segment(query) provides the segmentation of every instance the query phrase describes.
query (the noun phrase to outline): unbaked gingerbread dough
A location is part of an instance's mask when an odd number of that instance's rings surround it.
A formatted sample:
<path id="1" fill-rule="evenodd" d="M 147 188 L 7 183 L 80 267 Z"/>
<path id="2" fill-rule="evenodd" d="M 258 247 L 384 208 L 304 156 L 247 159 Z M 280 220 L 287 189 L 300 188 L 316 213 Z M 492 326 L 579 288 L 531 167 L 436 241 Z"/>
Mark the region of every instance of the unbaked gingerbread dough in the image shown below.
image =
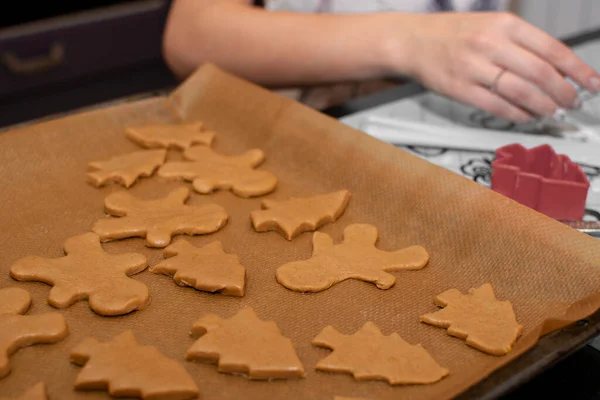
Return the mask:
<path id="1" fill-rule="evenodd" d="M 471 288 L 465 296 L 456 289 L 450 289 L 435 297 L 434 303 L 444 309 L 420 316 L 421 321 L 428 324 L 447 329 L 447 334 L 466 340 L 466 344 L 486 353 L 499 356 L 504 355 L 511 351 L 513 345 L 522 332 L 523 326 L 518 323 L 511 303 L 507 301 L 498 301 L 491 284 L 486 283 L 478 288 Z"/>
<path id="2" fill-rule="evenodd" d="M 185 124 L 162 124 L 132 127 L 126 129 L 125 133 L 126 137 L 140 145 L 147 148 L 175 148 L 181 150 L 188 148 L 195 144 L 210 145 L 215 138 L 215 132 L 204 129 L 204 125 L 200 122 Z"/>
<path id="3" fill-rule="evenodd" d="M 337 220 L 345 210 L 350 199 L 350 193 L 347 189 L 334 192 L 303 198 L 292 198 L 284 201 L 264 200 L 261 205 L 262 210 L 252 211 L 250 216 L 254 228 L 257 232 L 276 231 L 283 235 L 287 240 L 291 240 L 304 232 L 314 231 L 326 224 Z"/>
<path id="4" fill-rule="evenodd" d="M 93 225 L 92 230 L 100 237 L 103 242 L 133 237 L 146 237 L 146 245 L 150 247 L 165 247 L 171 242 L 172 236 L 179 234 L 198 235 L 216 232 L 228 222 L 228 215 L 224 208 L 216 204 L 196 205 L 191 206 L 184 204 L 190 195 L 188 187 L 179 187 L 168 193 L 166 197 L 150 200 L 144 200 L 134 197 L 126 191 L 115 192 L 105 198 L 105 209 L 115 217 L 100 219 Z"/>
<path id="5" fill-rule="evenodd" d="M 68 327 L 64 317 L 59 313 L 55 312 L 33 315 L 24 315 L 31 305 L 31 297 L 27 291 L 19 288 L 11 287 L 0 289 L 0 330 L 0 380 L 11 372 L 9 357 L 21 348 L 37 344 L 58 342 L 64 339 L 68 334 Z"/>
<path id="6" fill-rule="evenodd" d="M 189 286 L 199 290 L 210 292 L 218 292 L 225 295 L 238 296 L 244 296 L 246 268 L 240 264 L 237 256 L 225 253 L 221 242 L 216 241 L 199 248 L 182 239 L 168 246 L 163 253 L 166 259 L 151 267 L 150 272 L 172 276 L 175 283 L 181 286 Z"/>
<path id="7" fill-rule="evenodd" d="M 105 342 L 99 342 L 95 339 L 90 337 L 85 339 L 73 349 L 70 355 L 70 361 L 83 367 L 77 376 L 74 386 L 78 390 L 90 390 L 105 389 L 111 396 L 120 397 L 137 397 L 150 400 L 184 400 L 196 398 L 199 392 L 197 385 L 182 365 L 178 362 L 165 356 L 155 347 L 138 343 L 132 331 L 127 330 Z"/>
<path id="8" fill-rule="evenodd" d="M 109 254 L 104 251 L 96 234 L 89 232 L 68 239 L 64 246 L 65 256 L 60 258 L 44 258 L 36 256 L 29 256 L 18 260 L 10 267 L 10 273 L 13 278 L 22 281 L 34 281 L 43 282 L 53 286 L 49 294 L 48 303 L 57 308 L 67 308 L 79 300 L 88 299 L 90 308 L 99 315 L 108 316 L 122 315 L 133 311 L 142 309 L 149 303 L 150 295 L 146 285 L 129 277 L 144 270 L 147 266 L 147 258 L 139 253 Z"/>
<path id="9" fill-rule="evenodd" d="M 390 385 L 409 384 L 429 384 L 437 382 L 449 374 L 448 370 L 440 366 L 420 344 L 411 345 L 405 341 L 395 332 L 388 336 L 383 335 L 379 328 L 373 322 L 366 322 L 359 331 L 352 335 L 344 335 L 331 326 L 325 327 L 322 331 L 313 341 L 313 345 L 333 349 L 333 353 L 318 362 L 316 369 L 321 371 L 351 373 L 356 380 L 386 380 Z"/>
<path id="10" fill-rule="evenodd" d="M 301 378 L 305 375 L 303 366 L 297 355 L 290 339 L 283 336 L 274 321 L 263 321 L 259 319 L 252 308 L 248 307 L 242 309 L 230 319 L 224 319 L 215 314 L 207 314 L 201 318 L 193 325 L 192 332 L 195 336 L 200 336 L 185 354 L 186 360 L 198 360 L 218 363 L 218 370 L 223 372 L 243 374 L 252 379 Z"/>
<path id="11" fill-rule="evenodd" d="M 233 156 L 224 156 L 205 146 L 194 146 L 184 151 L 184 157 L 189 161 L 177 162 L 166 162 L 158 171 L 158 176 L 165 178 L 180 178 L 191 182 L 197 192 L 207 194 L 219 189 L 231 190 L 235 195 L 242 197 L 251 197 L 264 195 L 273 191 L 277 183 L 277 178 L 268 171 L 254 169 L 264 161 L 264 153 L 259 149 L 252 149 L 241 155 Z"/>
<path id="12" fill-rule="evenodd" d="M 348 279 L 356 279 L 375 283 L 379 289 L 388 289 L 395 284 L 396 278 L 387 271 L 416 270 L 425 267 L 429 259 L 427 251 L 422 246 L 411 246 L 400 250 L 389 252 L 380 250 L 375 247 L 378 236 L 377 228 L 368 224 L 351 224 L 344 231 L 344 242 L 336 245 L 328 234 L 315 232 L 313 238 L 313 254 L 311 259 L 291 262 L 279 267 L 276 272 L 276 277 L 279 283 L 291 290 L 302 292 L 316 292 L 324 290 L 339 282 Z"/>

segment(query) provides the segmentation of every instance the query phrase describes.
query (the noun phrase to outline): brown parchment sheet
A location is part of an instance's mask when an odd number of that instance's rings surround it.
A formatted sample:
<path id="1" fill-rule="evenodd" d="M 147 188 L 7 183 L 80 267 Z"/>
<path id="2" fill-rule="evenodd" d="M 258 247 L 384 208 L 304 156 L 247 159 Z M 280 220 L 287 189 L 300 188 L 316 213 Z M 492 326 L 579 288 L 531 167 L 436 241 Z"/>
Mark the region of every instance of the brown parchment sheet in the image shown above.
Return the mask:
<path id="1" fill-rule="evenodd" d="M 266 152 L 266 162 L 260 167 L 272 171 L 280 179 L 276 190 L 264 198 L 241 199 L 224 190 L 211 195 L 192 194 L 188 204 L 217 203 L 225 207 L 231 217 L 225 228 L 213 235 L 186 237 L 197 247 L 220 239 L 226 252 L 237 254 L 247 269 L 246 295 L 241 298 L 212 294 L 177 286 L 172 279 L 145 271 L 134 277 L 149 286 L 152 299 L 148 308 L 123 316 L 106 318 L 94 314 L 84 300 L 61 312 L 67 319 L 71 335 L 58 344 L 34 346 L 20 350 L 11 358 L 12 372 L 0 382 L 0 395 L 16 396 L 40 380 L 46 382 L 50 400 L 107 399 L 108 393 L 73 391 L 73 383 L 80 368 L 68 363 L 69 351 L 89 334 L 103 341 L 130 328 L 141 343 L 154 345 L 166 355 L 180 361 L 197 382 L 203 399 L 332 399 L 334 395 L 384 399 L 441 399 L 454 397 L 535 344 L 539 336 L 590 314 L 600 306 L 600 247 L 597 241 L 451 172 L 359 132 L 313 110 L 234 77 L 208 63 L 168 97 L 155 98 L 58 119 L 0 134 L 0 287 L 16 286 L 29 290 L 34 299 L 29 315 L 56 310 L 47 304 L 48 284 L 12 281 L 9 266 L 21 256 L 61 257 L 65 239 L 89 231 L 95 220 L 106 217 L 103 207 L 104 196 L 122 188 L 113 184 L 97 190 L 86 182 L 86 163 L 139 149 L 124 136 L 124 128 L 134 125 L 202 121 L 218 134 L 212 147 L 225 154 L 237 154 L 256 146 Z M 347 280 L 321 293 L 303 294 L 289 291 L 276 282 L 275 269 L 284 263 L 310 257 L 312 233 L 305 233 L 290 242 L 275 232 L 255 233 L 248 216 L 266 198 L 281 200 L 294 196 L 309 196 L 346 188 L 353 194 L 347 209 L 339 220 L 320 229 L 338 241 L 348 223 L 369 223 L 379 228 L 379 249 L 392 250 L 415 244 L 425 246 L 431 254 L 430 264 L 420 271 L 396 272 L 397 284 L 387 291 L 357 280 Z M 184 361 L 184 353 L 194 341 L 189 332 L 194 321 L 209 311 L 230 318 L 242 306 L 252 306 L 260 318 L 275 321 L 286 336 L 290 337 L 307 372 L 306 379 L 256 381 L 217 372 L 215 365 Z M 450 375 L 438 383 L 424 386 L 391 386 L 384 382 L 356 381 L 351 375 L 316 372 L 314 366 L 331 351 L 311 346 L 311 340 L 328 324 L 349 335 L 368 321 L 376 323 L 386 335 L 397 332 L 411 344 L 421 343 L 443 367 L 450 369 Z M 434 296 L 452 287 L 464 291 L 489 281 L 500 300 L 510 300 L 525 331 L 510 354 L 503 357 L 485 355 L 439 329 L 419 322 L 419 315 L 435 310 Z M 129 191 L 142 198 L 160 198 L 175 186 L 191 184 L 154 178 L 143 179 Z M 143 239 L 136 238 L 103 244 L 108 253 L 135 251 L 147 255 L 152 266 L 162 259 L 162 250 L 145 247 Z M 170 150 L 167 159 L 181 159 L 179 151 Z"/>

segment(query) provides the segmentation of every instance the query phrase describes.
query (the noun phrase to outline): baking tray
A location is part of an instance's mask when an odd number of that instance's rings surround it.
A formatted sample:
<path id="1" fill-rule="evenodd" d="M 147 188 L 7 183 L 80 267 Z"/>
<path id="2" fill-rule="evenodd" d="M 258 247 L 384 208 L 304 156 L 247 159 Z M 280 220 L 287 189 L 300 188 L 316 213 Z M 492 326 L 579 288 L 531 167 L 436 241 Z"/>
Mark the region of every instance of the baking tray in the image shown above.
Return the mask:
<path id="1" fill-rule="evenodd" d="M 216 234 L 189 238 L 193 244 L 202 245 L 221 239 L 226 251 L 238 254 L 248 273 L 247 295 L 240 299 L 202 293 L 177 286 L 166 277 L 144 272 L 135 277 L 149 286 L 153 300 L 148 308 L 123 317 L 103 318 L 93 314 L 83 301 L 63 311 L 72 332 L 62 343 L 21 349 L 12 359 L 14 372 L 0 382 L 0 392 L 15 396 L 39 380 L 47 381 L 51 398 L 108 398 L 104 392 L 84 393 L 72 391 L 72 383 L 80 368 L 68 364 L 68 351 L 89 334 L 102 341 L 131 328 L 140 342 L 154 345 L 171 358 L 178 359 L 198 382 L 203 399 L 266 398 L 302 398 L 331 399 L 335 395 L 351 395 L 369 398 L 450 398 L 478 388 L 491 395 L 516 383 L 503 378 L 489 379 L 531 357 L 539 363 L 560 354 L 534 355 L 559 330 L 594 313 L 600 304 L 600 249 L 597 241 L 442 168 L 353 129 L 308 108 L 206 65 L 168 97 L 153 98 L 14 129 L 0 135 L 0 177 L 3 183 L 0 243 L 0 285 L 27 288 L 35 299 L 30 314 L 54 310 L 46 304 L 48 285 L 11 281 L 7 269 L 18 258 L 32 254 L 59 258 L 65 238 L 88 231 L 95 220 L 105 217 L 102 206 L 105 195 L 121 189 L 113 184 L 99 190 L 85 183 L 86 163 L 138 149 L 122 135 L 126 126 L 201 120 L 218 133 L 215 150 L 233 155 L 253 147 L 261 147 L 268 156 L 262 168 L 274 171 L 280 180 L 276 191 L 265 198 L 281 199 L 346 188 L 353 193 L 346 213 L 336 222 L 320 229 L 340 241 L 344 227 L 354 222 L 371 223 L 379 228 L 379 249 L 390 250 L 422 243 L 433 255 L 430 264 L 420 271 L 397 273 L 397 284 L 387 292 L 360 281 L 345 281 L 322 293 L 306 295 L 288 291 L 274 281 L 275 268 L 288 261 L 310 257 L 310 233 L 289 242 L 276 233 L 255 233 L 249 224 L 248 213 L 260 207 L 261 198 L 242 200 L 226 192 L 192 196 L 190 204 L 217 202 L 230 211 L 231 219 L 226 228 Z M 182 355 L 193 342 L 188 333 L 194 321 L 209 311 L 229 318 L 243 306 L 252 306 L 261 318 L 276 321 L 285 335 L 291 338 L 308 373 L 304 380 L 256 382 L 215 372 L 215 366 L 183 361 Z M 310 341 L 329 323 L 344 333 L 353 333 L 368 320 L 377 323 L 386 335 L 396 331 L 410 343 L 421 343 L 451 374 L 435 385 L 392 387 L 383 382 L 357 382 L 349 375 L 314 372 L 314 364 L 330 352 L 312 347 Z M 418 315 L 435 310 L 432 297 L 453 286 L 464 292 L 489 280 L 494 285 L 498 298 L 511 300 L 525 331 L 510 354 L 501 358 L 482 354 L 436 328 L 419 323 Z M 158 197 L 183 183 L 152 178 L 141 181 L 129 191 L 139 197 Z M 163 258 L 160 250 L 146 248 L 140 238 L 104 244 L 108 252 L 136 251 L 147 255 L 151 266 Z M 592 327 L 580 327 L 582 336 L 592 333 Z M 579 338 L 564 348 L 574 348 L 585 339 Z M 174 150 L 168 158 L 181 157 Z"/>

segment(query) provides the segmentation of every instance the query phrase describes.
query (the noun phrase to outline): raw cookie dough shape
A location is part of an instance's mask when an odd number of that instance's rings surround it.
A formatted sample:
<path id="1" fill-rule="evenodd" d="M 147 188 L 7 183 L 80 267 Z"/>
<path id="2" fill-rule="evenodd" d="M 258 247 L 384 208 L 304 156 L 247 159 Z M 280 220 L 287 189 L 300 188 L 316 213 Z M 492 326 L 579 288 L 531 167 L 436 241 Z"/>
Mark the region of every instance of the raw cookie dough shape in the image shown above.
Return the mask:
<path id="1" fill-rule="evenodd" d="M 375 247 L 378 236 L 377 228 L 368 224 L 353 224 L 346 227 L 344 231 L 344 241 L 340 244 L 334 244 L 332 238 L 325 233 L 315 232 L 313 238 L 313 254 L 311 259 L 292 262 L 282 265 L 277 269 L 276 276 L 278 282 L 288 289 L 301 292 L 317 292 L 328 289 L 333 285 L 347 279 L 357 279 L 374 283 L 381 289 L 388 289 L 395 284 L 396 277 L 386 271 L 415 270 L 423 268 L 428 262 L 429 256 L 426 250 L 420 246 L 411 246 L 397 251 L 389 252 L 380 250 Z"/>
<path id="2" fill-rule="evenodd" d="M 276 231 L 283 235 L 287 240 L 291 240 L 304 232 L 317 230 L 324 225 L 336 221 L 345 210 L 350 199 L 350 192 L 346 190 L 339 191 L 305 198 L 292 198 L 284 201 L 264 200 L 261 205 L 262 210 L 252 211 L 250 215 L 253 226 L 257 232 Z"/>
<path id="3" fill-rule="evenodd" d="M 36 344 L 46 344 L 59 342 L 68 335 L 68 328 L 64 318 L 59 312 L 53 312 L 35 315 L 24 315 L 31 304 L 31 297 L 27 291 L 17 288 L 5 288 L 0 290 L 0 302 L 3 306 L 0 312 L 0 379 L 9 374 L 11 369 L 9 362 L 9 356 L 15 353 L 18 349 Z"/>
<path id="4" fill-rule="evenodd" d="M 153 125 L 126 128 L 125 136 L 139 145 L 148 148 L 176 148 L 182 150 L 188 148 L 194 144 L 206 145 L 210 146 L 215 136 L 215 132 L 205 130 L 201 122 L 189 124 Z"/>
<path id="5" fill-rule="evenodd" d="M 188 360 L 203 360 L 218 363 L 218 371 L 246 375 L 251 379 L 300 378 L 305 376 L 304 369 L 296 353 L 291 340 L 282 335 L 274 321 L 261 321 L 250 307 L 240 309 L 236 315 L 229 319 L 224 319 L 214 314 L 206 314 L 193 325 L 192 334 L 196 336 L 202 335 L 189 349 L 184 357 Z"/>
<path id="6" fill-rule="evenodd" d="M 98 220 L 94 225 L 92 229 L 104 242 L 132 237 L 145 237 L 147 247 L 166 247 L 171 241 L 172 236 L 179 234 L 197 235 L 216 232 L 226 224 L 228 216 L 224 208 L 216 204 L 198 205 L 191 206 L 183 203 L 189 198 L 190 192 L 187 187 L 180 187 L 173 190 L 164 198 L 153 200 L 141 200 L 124 191 L 112 193 L 105 200 L 105 209 L 111 214 L 121 218 L 109 218 Z"/>
<path id="7" fill-rule="evenodd" d="M 47 400 L 48 398 L 46 394 L 46 388 L 44 382 L 39 382 L 24 393 L 20 397 L 12 398 L 0 397 L 0 400 Z"/>
<path id="8" fill-rule="evenodd" d="M 127 188 L 131 186 L 142 176 L 147 177 L 152 176 L 156 169 L 165 162 L 166 154 L 166 150 L 142 150 L 114 157 L 104 161 L 98 161 L 89 163 L 88 168 L 95 170 L 87 174 L 89 180 L 94 186 L 99 187 L 110 181 L 118 182 L 123 186 Z"/>
<path id="9" fill-rule="evenodd" d="M 420 316 L 421 321 L 428 324 L 447 329 L 447 334 L 466 340 L 466 344 L 486 353 L 499 356 L 504 355 L 511 351 L 513 345 L 522 332 L 523 326 L 518 323 L 510 301 L 498 301 L 491 284 L 486 283 L 478 288 L 470 288 L 468 295 L 463 295 L 456 289 L 450 289 L 435 297 L 434 302 L 438 307 L 445 307 L 438 311 Z"/>
<path id="10" fill-rule="evenodd" d="M 68 238 L 64 245 L 65 256 L 60 258 L 44 258 L 36 256 L 29 256 L 16 261 L 10 268 L 11 277 L 21 281 L 39 281 L 53 286 L 49 294 L 48 303 L 57 308 L 67 308 L 76 302 L 87 298 L 91 309 L 99 315 L 108 316 L 122 315 L 145 307 L 151 299 L 146 285 L 129 277 L 144 270 L 147 266 L 146 256 L 138 253 L 127 253 L 115 255 L 106 253 L 101 246 L 98 236 L 91 232 Z"/>
<path id="11" fill-rule="evenodd" d="M 225 295 L 238 296 L 243 296 L 245 287 L 245 267 L 240 264 L 237 256 L 225 253 L 221 242 L 216 241 L 199 248 L 184 240 L 179 240 L 167 247 L 164 251 L 165 260 L 151 267 L 150 272 L 172 276 L 175 283 L 181 286 L 189 286 L 201 291 L 218 292 Z"/>
<path id="12" fill-rule="evenodd" d="M 76 390 L 107 390 L 111 396 L 120 397 L 138 397 L 143 399 L 162 400 L 182 400 L 196 398 L 198 394 L 198 386 L 180 363 L 163 355 L 156 347 L 152 346 L 139 344 L 131 330 L 127 330 L 105 342 L 99 342 L 95 339 L 88 337 L 73 349 L 70 356 L 70 362 L 84 367 L 76 378 L 74 385 Z"/>
<path id="13" fill-rule="evenodd" d="M 317 363 L 316 369 L 321 371 L 351 373 L 356 380 L 386 380 L 390 385 L 405 384 L 429 384 L 437 382 L 448 375 L 449 371 L 438 364 L 420 344 L 411 345 L 405 341 L 395 332 L 385 337 L 378 327 L 371 322 L 366 322 L 359 331 L 352 335 L 343 335 L 331 326 L 325 327 L 322 331 L 313 341 L 313 345 L 333 349 L 333 353 Z"/>
<path id="14" fill-rule="evenodd" d="M 215 152 L 211 148 L 204 146 L 194 146 L 184 151 L 184 157 L 191 161 L 177 162 L 166 162 L 158 171 L 158 176 L 165 178 L 181 178 L 188 181 L 192 181 L 192 185 L 197 192 L 204 194 L 210 193 L 217 189 L 229 189 L 236 195 L 242 197 L 260 196 L 272 192 L 275 188 L 278 180 L 271 172 L 253 169 L 264 161 L 264 153 L 259 149 L 252 149 L 241 155 L 235 156 L 224 156 Z"/>

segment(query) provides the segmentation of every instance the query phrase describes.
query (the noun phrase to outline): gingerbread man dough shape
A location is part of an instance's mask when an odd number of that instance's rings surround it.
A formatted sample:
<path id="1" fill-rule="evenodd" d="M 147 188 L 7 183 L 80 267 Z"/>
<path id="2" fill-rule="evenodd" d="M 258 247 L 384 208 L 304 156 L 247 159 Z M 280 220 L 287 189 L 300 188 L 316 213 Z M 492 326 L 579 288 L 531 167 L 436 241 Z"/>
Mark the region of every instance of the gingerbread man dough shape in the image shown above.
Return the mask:
<path id="1" fill-rule="evenodd" d="M 150 299 L 148 288 L 145 284 L 128 277 L 144 270 L 147 266 L 146 256 L 138 253 L 108 254 L 102 248 L 98 236 L 91 232 L 69 238 L 64 245 L 66 256 L 53 259 L 31 256 L 18 260 L 11 266 L 10 273 L 13 278 L 22 281 L 38 281 L 53 285 L 47 301 L 56 308 L 67 308 L 79 300 L 87 298 L 91 309 L 99 315 L 109 316 L 122 315 L 145 307 Z"/>
<path id="2" fill-rule="evenodd" d="M 317 292 L 327 289 L 337 283 L 347 279 L 356 279 L 375 283 L 379 289 L 388 289 L 395 284 L 396 278 L 386 271 L 415 270 L 423 268 L 428 262 L 429 256 L 426 250 L 420 246 L 411 246 L 397 251 L 389 252 L 380 250 L 375 247 L 378 236 L 376 227 L 366 224 L 354 224 L 348 226 L 344 231 L 344 242 L 336 245 L 329 235 L 319 232 L 315 232 L 313 238 L 313 257 L 307 260 L 291 262 L 283 265 L 277 269 L 276 276 L 279 283 L 291 290 L 302 292 Z"/>
<path id="3" fill-rule="evenodd" d="M 110 218 L 98 220 L 91 229 L 100 237 L 103 242 L 132 237 L 145 237 L 147 247 L 166 247 L 171 241 L 172 236 L 178 234 L 198 235 L 216 232 L 226 224 L 228 216 L 224 208 L 216 204 L 198 205 L 191 206 L 184 204 L 189 196 L 189 189 L 185 187 L 180 187 L 173 190 L 164 198 L 153 200 L 141 200 L 124 191 L 113 193 L 105 198 L 105 209 L 117 218 Z"/>
<path id="4" fill-rule="evenodd" d="M 229 189 L 238 196 L 243 197 L 260 196 L 271 192 L 275 189 L 277 182 L 276 176 L 267 171 L 253 169 L 264 161 L 264 153 L 259 149 L 252 149 L 241 155 L 235 156 L 224 156 L 215 152 L 211 148 L 203 146 L 194 146 L 184 151 L 184 157 L 191 161 L 181 162 L 167 162 L 158 170 L 158 176 L 166 178 L 181 178 L 188 181 L 193 181 L 192 185 L 197 192 L 207 194 L 217 189 Z"/>
<path id="5" fill-rule="evenodd" d="M 30 308 L 31 298 L 27 291 L 17 288 L 5 288 L 0 290 L 0 379 L 9 374 L 11 369 L 9 362 L 9 356 L 15 353 L 18 349 L 36 344 L 59 342 L 68 335 L 68 329 L 65 319 L 61 314 L 56 312 L 34 315 L 22 315 Z"/>

